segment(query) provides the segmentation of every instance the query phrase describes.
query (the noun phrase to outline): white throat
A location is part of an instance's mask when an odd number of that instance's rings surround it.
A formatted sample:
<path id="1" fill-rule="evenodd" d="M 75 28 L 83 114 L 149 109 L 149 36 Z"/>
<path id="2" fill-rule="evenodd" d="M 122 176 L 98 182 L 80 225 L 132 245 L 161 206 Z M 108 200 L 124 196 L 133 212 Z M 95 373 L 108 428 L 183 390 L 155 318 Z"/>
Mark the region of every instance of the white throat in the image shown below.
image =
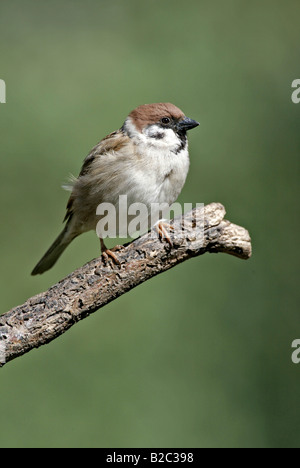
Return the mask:
<path id="1" fill-rule="evenodd" d="M 188 145 L 187 140 L 182 141 L 178 135 L 171 129 L 166 129 L 162 128 L 158 125 L 152 125 L 148 127 L 142 132 L 138 131 L 129 117 L 125 123 L 123 129 L 133 141 L 140 156 L 136 162 L 135 171 L 130 170 L 131 178 L 136 175 L 135 181 L 136 185 L 140 187 L 138 194 L 136 192 L 134 197 L 140 201 L 145 199 L 145 193 L 148 201 L 152 203 L 167 203 L 170 205 L 176 200 L 185 182 L 189 167 L 189 162 Z M 158 137 L 158 132 L 163 134 Z"/>

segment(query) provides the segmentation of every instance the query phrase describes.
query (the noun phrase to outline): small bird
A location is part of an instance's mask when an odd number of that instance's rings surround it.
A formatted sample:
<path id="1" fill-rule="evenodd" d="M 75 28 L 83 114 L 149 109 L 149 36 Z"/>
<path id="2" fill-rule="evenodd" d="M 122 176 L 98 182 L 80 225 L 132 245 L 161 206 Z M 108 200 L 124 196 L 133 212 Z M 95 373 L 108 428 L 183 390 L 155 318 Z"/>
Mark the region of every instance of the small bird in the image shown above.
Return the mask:
<path id="1" fill-rule="evenodd" d="M 110 134 L 100 141 L 91 151 L 85 159 L 78 178 L 74 180 L 70 189 L 71 195 L 67 205 L 67 212 L 64 220 L 66 224 L 62 232 L 34 269 L 32 275 L 41 274 L 52 268 L 68 245 L 80 234 L 96 229 L 99 218 L 96 213 L 98 205 L 105 202 L 118 206 L 120 195 L 127 195 L 129 204 L 137 202 L 144 203 L 147 207 L 154 203 L 166 203 L 170 206 L 174 203 L 183 188 L 189 169 L 189 159 L 187 135 L 187 131 L 198 126 L 198 122 L 186 117 L 182 111 L 171 103 L 158 103 L 142 105 L 133 110 L 128 116 L 120 129 Z M 100 237 L 101 249 L 103 254 L 110 257 L 118 264 L 118 260 L 115 253 L 105 247 L 104 241 Z M 160 234 L 165 232 L 163 222 L 157 226 Z"/>

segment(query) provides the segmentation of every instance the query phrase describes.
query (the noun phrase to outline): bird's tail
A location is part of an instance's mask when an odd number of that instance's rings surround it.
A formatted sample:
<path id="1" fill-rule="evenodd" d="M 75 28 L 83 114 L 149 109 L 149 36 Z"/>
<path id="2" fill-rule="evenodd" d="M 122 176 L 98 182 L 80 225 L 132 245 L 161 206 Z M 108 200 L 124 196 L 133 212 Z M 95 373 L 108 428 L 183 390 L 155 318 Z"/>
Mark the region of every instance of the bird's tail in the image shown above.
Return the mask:
<path id="1" fill-rule="evenodd" d="M 34 276 L 40 274 L 42 274 L 52 268 L 64 251 L 76 236 L 70 232 L 70 227 L 68 222 L 64 229 L 46 253 L 39 262 L 34 269 L 31 274 Z"/>

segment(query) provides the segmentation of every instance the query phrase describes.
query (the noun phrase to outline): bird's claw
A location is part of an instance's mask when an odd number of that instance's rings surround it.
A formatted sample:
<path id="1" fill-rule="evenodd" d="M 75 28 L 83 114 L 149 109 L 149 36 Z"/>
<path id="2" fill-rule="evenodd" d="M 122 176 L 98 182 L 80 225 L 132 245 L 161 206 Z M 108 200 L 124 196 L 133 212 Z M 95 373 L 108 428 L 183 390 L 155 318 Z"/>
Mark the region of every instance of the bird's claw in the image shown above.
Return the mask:
<path id="1" fill-rule="evenodd" d="M 174 231 L 174 227 L 165 221 L 163 220 L 161 221 L 159 221 L 155 226 L 156 229 L 159 237 L 162 242 L 165 239 L 172 248 L 173 246 L 173 244 L 170 236 L 168 231 Z"/>
<path id="2" fill-rule="evenodd" d="M 109 249 L 105 249 L 102 253 L 102 257 L 104 261 L 106 264 L 111 260 L 113 264 L 118 265 L 118 266 L 121 264 L 117 256 L 113 251 Z"/>

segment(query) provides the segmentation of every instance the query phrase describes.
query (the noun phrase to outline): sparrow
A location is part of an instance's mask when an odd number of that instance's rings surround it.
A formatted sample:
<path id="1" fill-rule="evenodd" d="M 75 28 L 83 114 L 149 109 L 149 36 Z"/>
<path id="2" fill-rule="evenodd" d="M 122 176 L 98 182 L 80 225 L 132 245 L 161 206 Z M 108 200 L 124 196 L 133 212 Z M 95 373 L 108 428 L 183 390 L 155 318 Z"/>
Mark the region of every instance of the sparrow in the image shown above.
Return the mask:
<path id="1" fill-rule="evenodd" d="M 118 206 L 119 195 L 128 195 L 128 204 L 139 202 L 149 206 L 153 203 L 167 203 L 170 207 L 180 194 L 186 180 L 190 164 L 188 148 L 187 131 L 198 126 L 198 122 L 189 118 L 177 107 L 170 103 L 158 103 L 139 106 L 130 113 L 121 128 L 102 139 L 91 151 L 85 159 L 78 178 L 73 180 L 72 186 L 68 188 L 71 192 L 67 207 L 64 229 L 34 269 L 32 275 L 41 274 L 52 268 L 69 244 L 77 237 L 83 233 L 96 229 L 99 218 L 96 213 L 98 205 L 105 202 Z M 107 249 L 102 238 L 100 238 L 102 254 L 110 257 L 118 264 L 118 259 L 114 252 Z M 157 228 L 160 234 L 165 233 L 164 224 L 160 223 Z"/>

